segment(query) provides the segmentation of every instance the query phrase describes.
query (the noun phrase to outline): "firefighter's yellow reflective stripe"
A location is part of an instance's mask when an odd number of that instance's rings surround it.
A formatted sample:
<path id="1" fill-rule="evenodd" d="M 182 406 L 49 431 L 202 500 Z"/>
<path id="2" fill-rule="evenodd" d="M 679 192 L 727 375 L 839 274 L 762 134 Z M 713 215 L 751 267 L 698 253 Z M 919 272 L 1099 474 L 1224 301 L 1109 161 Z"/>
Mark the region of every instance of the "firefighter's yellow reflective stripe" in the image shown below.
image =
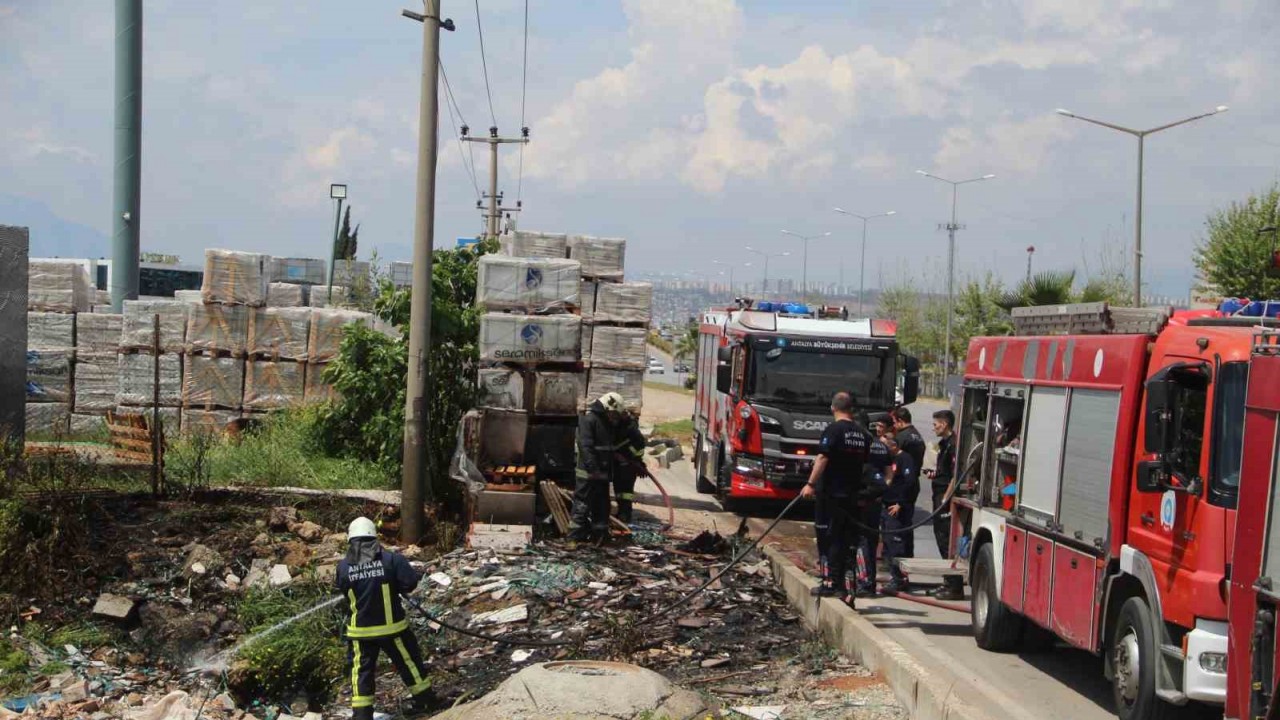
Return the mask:
<path id="1" fill-rule="evenodd" d="M 392 604 L 392 599 L 390 585 L 384 582 L 382 585 L 382 591 L 384 611 L 384 622 L 390 623 L 394 620 Z"/>
<path id="2" fill-rule="evenodd" d="M 359 694 L 359 670 L 361 663 L 361 650 L 360 643 L 352 641 L 352 665 L 350 678 L 352 690 L 352 708 L 369 707 L 373 705 L 374 698 L 371 696 L 363 696 Z"/>
<path id="3" fill-rule="evenodd" d="M 575 471 L 575 477 L 581 479 L 589 479 L 589 474 L 587 470 L 578 467 Z"/>
<path id="4" fill-rule="evenodd" d="M 354 628 L 348 628 L 347 635 L 350 638 L 358 638 L 363 639 L 378 638 L 396 634 L 405 630 L 409 627 L 406 619 L 385 625 Z"/>
<path id="5" fill-rule="evenodd" d="M 414 681 L 414 685 L 409 688 L 411 695 L 417 695 L 425 691 L 431 687 L 431 683 L 429 679 L 424 679 L 419 672 L 417 664 L 407 650 L 400 637 L 396 637 L 393 642 L 410 671 L 411 676 Z"/>
<path id="6" fill-rule="evenodd" d="M 621 493 L 617 493 L 617 498 L 623 500 L 632 500 L 636 497 L 634 493 L 626 492 Z"/>
<path id="7" fill-rule="evenodd" d="M 631 452 L 635 458 L 643 458 L 643 448 L 636 448 L 632 447 Z"/>
<path id="8" fill-rule="evenodd" d="M 353 630 L 357 628 L 357 600 L 353 589 L 348 589 L 348 595 L 350 606 L 350 616 L 348 626 L 349 630 Z"/>

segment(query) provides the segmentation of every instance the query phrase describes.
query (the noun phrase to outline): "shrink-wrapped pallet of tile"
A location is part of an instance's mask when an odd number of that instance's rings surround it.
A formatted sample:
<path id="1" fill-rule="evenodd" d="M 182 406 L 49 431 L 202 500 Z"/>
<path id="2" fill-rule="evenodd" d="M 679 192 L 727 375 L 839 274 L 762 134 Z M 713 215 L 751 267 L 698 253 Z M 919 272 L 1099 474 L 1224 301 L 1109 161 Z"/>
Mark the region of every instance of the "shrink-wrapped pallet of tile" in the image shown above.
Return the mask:
<path id="1" fill-rule="evenodd" d="M 594 326 L 587 323 L 583 323 L 581 329 L 581 358 L 589 367 L 593 346 L 594 330 Z"/>
<path id="2" fill-rule="evenodd" d="M 155 356 L 145 353 L 119 354 L 118 366 L 116 404 L 130 406 L 151 406 L 155 400 Z M 164 406 L 177 406 L 181 404 L 183 395 L 183 356 L 175 354 L 160 354 L 159 359 L 159 405 Z"/>
<path id="3" fill-rule="evenodd" d="M 392 284 L 396 287 L 410 287 L 412 284 L 412 263 L 408 262 L 394 261 L 389 264 L 389 278 Z"/>
<path id="4" fill-rule="evenodd" d="M 642 395 L 644 371 L 601 368 L 593 367 L 589 373 L 588 386 L 585 398 L 595 399 L 608 392 L 617 392 L 623 397 L 625 406 L 629 411 L 639 411 L 642 405 Z"/>
<path id="5" fill-rule="evenodd" d="M 600 283 L 597 290 L 594 320 L 598 323 L 607 323 L 648 324 L 651 320 L 653 289 L 651 283 L 634 282 L 624 283 Z"/>
<path id="6" fill-rule="evenodd" d="M 247 363 L 244 388 L 243 405 L 246 410 L 272 410 L 297 406 L 303 403 L 305 385 L 304 381 L 305 363 L 288 361 L 252 360 Z"/>
<path id="7" fill-rule="evenodd" d="M 203 303 L 203 293 L 199 290 L 175 290 L 174 297 L 176 301 L 192 304 L 198 304 Z"/>
<path id="8" fill-rule="evenodd" d="M 483 361 L 531 364 L 546 362 L 579 362 L 581 349 L 581 319 L 574 315 L 554 315 L 536 316 L 496 313 L 486 313 L 480 319 L 480 356 Z"/>
<path id="9" fill-rule="evenodd" d="M 578 306 L 580 316 L 585 320 L 590 320 L 594 319 L 598 282 L 591 280 L 583 280 L 580 285 Z"/>
<path id="10" fill-rule="evenodd" d="M 229 424 L 240 417 L 240 412 L 225 410 L 207 410 L 191 408 L 184 408 L 181 412 L 181 433 L 188 434 L 202 432 L 217 433 L 226 431 Z"/>
<path id="11" fill-rule="evenodd" d="M 94 289 L 92 292 L 93 294 L 93 303 L 94 307 L 100 307 L 109 309 L 112 304 L 109 290 Z"/>
<path id="12" fill-rule="evenodd" d="M 309 333 L 313 311 L 311 308 L 284 308 L 268 307 L 253 309 L 250 316 L 248 350 L 250 354 L 277 359 L 306 360 L 310 341 Z"/>
<path id="13" fill-rule="evenodd" d="M 311 315 L 310 339 L 307 357 L 311 360 L 321 362 L 329 360 L 338 354 L 343 336 L 350 327 L 357 325 L 372 327 L 372 315 L 361 311 L 330 308 L 314 308 Z"/>
<path id="14" fill-rule="evenodd" d="M 67 313 L 28 311 L 27 316 L 27 349 L 61 349 L 75 346 L 75 333 L 76 315 Z"/>
<path id="15" fill-rule="evenodd" d="M 334 284 L 349 287 L 356 287 L 369 284 L 372 279 L 370 262 L 366 261 L 340 259 L 335 261 L 333 280 Z"/>
<path id="16" fill-rule="evenodd" d="M 590 361 L 592 367 L 599 367 L 623 369 L 645 369 L 647 360 L 647 330 L 643 328 L 621 327 L 598 325 L 593 328 Z"/>
<path id="17" fill-rule="evenodd" d="M 101 414 L 90 414 L 74 413 L 69 415 L 69 434 L 73 437 L 84 438 L 105 435 L 107 431 L 105 423 L 105 411 Z"/>
<path id="18" fill-rule="evenodd" d="M 320 403 L 339 399 L 339 395 L 335 388 L 324 379 L 324 371 L 328 364 L 323 363 L 307 362 L 305 375 L 304 402 L 309 404 L 314 403 Z"/>
<path id="19" fill-rule="evenodd" d="M 80 351 L 87 350 L 100 352 L 107 351 L 115 352 L 120 346 L 123 324 L 123 315 L 111 313 L 80 313 L 75 316 L 76 330 L 76 346 Z"/>
<path id="20" fill-rule="evenodd" d="M 549 233 L 525 231 L 517 231 L 510 235 L 502 236 L 499 241 L 502 254 L 510 257 L 543 258 L 566 258 L 567 252 L 568 235 L 561 233 Z"/>
<path id="21" fill-rule="evenodd" d="M 239 358 L 192 355 L 187 357 L 183 386 L 183 405 L 190 408 L 205 409 L 219 408 L 228 409 L 240 409 L 242 400 L 245 372 L 245 361 Z"/>
<path id="22" fill-rule="evenodd" d="M 580 262 L 583 277 L 621 281 L 624 274 L 625 240 L 616 238 L 600 238 L 589 236 L 571 236 L 568 241 L 568 257 Z"/>
<path id="23" fill-rule="evenodd" d="M 153 319 L 155 315 L 160 315 L 160 348 L 162 352 L 180 352 L 184 350 L 188 310 L 192 307 L 189 303 L 167 300 L 125 300 L 123 306 L 123 318 L 120 344 L 122 348 L 153 349 Z"/>
<path id="24" fill-rule="evenodd" d="M 162 430 L 166 436 L 177 434 L 180 430 L 181 414 L 182 410 L 178 407 L 160 407 L 157 414 L 159 420 L 162 424 Z M 153 407 L 122 406 L 115 407 L 115 413 L 119 415 L 123 414 L 144 415 L 149 425 L 153 415 Z"/>
<path id="25" fill-rule="evenodd" d="M 88 312 L 96 299 L 95 290 L 86 267 L 78 262 L 62 260 L 31 260 L 28 267 L 28 310 L 69 313 L 74 312 Z"/>
<path id="26" fill-rule="evenodd" d="M 30 349 L 26 351 L 26 398 L 28 403 L 54 403 L 69 404 L 71 399 L 71 367 L 74 356 L 74 350 L 69 348 L 40 350 Z"/>
<path id="27" fill-rule="evenodd" d="M 316 285 L 325 283 L 327 267 L 325 260 L 316 258 L 296 258 L 272 257 L 270 260 L 269 281 L 275 283 L 311 284 Z"/>
<path id="28" fill-rule="evenodd" d="M 311 288 L 308 299 L 308 306 L 315 308 L 340 307 L 346 304 L 350 289 L 344 286 L 336 285 L 332 287 L 332 295 L 330 295 L 328 285 Z"/>
<path id="29" fill-rule="evenodd" d="M 240 305 L 206 304 L 189 306 L 189 318 L 186 336 L 188 350 L 213 351 L 223 351 L 238 355 L 245 353 L 247 348 L 250 316 L 256 309 Z"/>
<path id="30" fill-rule="evenodd" d="M 580 373 L 562 372 L 535 372 L 534 376 L 533 415 L 575 415 L 584 399 L 586 391 L 586 376 Z"/>
<path id="31" fill-rule="evenodd" d="M 304 289 L 302 285 L 278 282 L 273 282 L 269 284 L 266 306 L 273 307 L 299 307 L 304 305 Z"/>
<path id="32" fill-rule="evenodd" d="M 34 403 L 28 402 L 25 407 L 26 425 L 25 429 L 28 435 L 63 438 L 69 433 L 70 409 L 65 403 Z"/>
<path id="33" fill-rule="evenodd" d="M 116 398 L 118 390 L 119 359 L 114 349 L 107 351 L 86 351 L 82 345 L 77 351 L 75 362 L 74 412 L 84 415 L 103 415 L 117 404 Z"/>
<path id="34" fill-rule="evenodd" d="M 506 368 L 495 368 L 493 369 L 479 369 L 478 374 L 478 396 L 477 405 L 480 407 L 519 410 L 524 409 L 524 381 L 519 371 Z"/>
<path id="35" fill-rule="evenodd" d="M 477 303 L 487 310 L 517 310 L 529 312 L 547 312 L 578 304 L 581 285 L 580 264 L 574 260 L 559 259 L 510 257 L 499 255 L 487 255 L 479 259 L 477 271 Z"/>
<path id="36" fill-rule="evenodd" d="M 264 254 L 218 249 L 207 249 L 205 255 L 205 264 L 202 289 L 202 297 L 206 303 L 215 303 L 257 306 L 263 306 L 266 302 L 270 277 L 268 263 L 270 256 Z"/>

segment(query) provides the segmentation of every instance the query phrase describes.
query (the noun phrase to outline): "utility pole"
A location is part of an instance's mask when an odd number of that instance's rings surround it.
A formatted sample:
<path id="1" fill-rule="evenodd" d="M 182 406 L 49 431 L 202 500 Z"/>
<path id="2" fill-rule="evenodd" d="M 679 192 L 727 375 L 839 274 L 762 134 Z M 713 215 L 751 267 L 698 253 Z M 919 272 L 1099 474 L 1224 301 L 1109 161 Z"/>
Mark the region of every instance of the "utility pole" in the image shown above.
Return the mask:
<path id="1" fill-rule="evenodd" d="M 896 211 L 892 210 L 874 215 L 865 216 L 849 212 L 837 207 L 832 209 L 838 213 L 854 217 L 862 221 L 862 234 L 860 268 L 860 283 L 858 311 L 859 317 L 863 315 L 865 291 L 865 276 L 867 233 L 868 222 L 872 219 L 896 215 Z M 844 284 L 843 264 L 844 256 L 842 251 L 841 256 L 841 284 Z"/>
<path id="2" fill-rule="evenodd" d="M 1035 245 L 1027 246 L 1027 251 L 1028 255 L 1027 259 L 1026 282 L 1030 285 L 1032 274 L 1032 258 L 1035 251 Z"/>
<path id="3" fill-rule="evenodd" d="M 761 297 L 767 297 L 768 291 L 768 268 L 770 258 L 779 257 L 785 257 L 790 255 L 790 251 L 778 253 L 767 253 L 746 245 L 745 250 L 763 257 L 764 260 L 763 267 L 762 288 Z"/>
<path id="4" fill-rule="evenodd" d="M 124 300 L 138 298 L 139 280 L 141 168 L 143 13 L 142 0 L 116 0 L 114 151 L 112 264 L 110 289 L 113 312 L 121 313 Z"/>
<path id="5" fill-rule="evenodd" d="M 405 10 L 402 14 L 423 23 L 423 55 L 420 93 L 419 149 L 415 206 L 414 255 L 413 259 L 403 459 L 400 539 L 406 543 L 417 543 L 423 536 L 425 528 L 424 501 L 434 500 L 428 469 L 426 394 L 429 376 L 428 352 L 430 346 L 431 288 L 437 154 L 438 107 L 437 109 L 440 28 L 454 30 L 454 22 L 440 18 L 441 0 L 424 0 L 424 15 Z"/>
<path id="6" fill-rule="evenodd" d="M 488 138 L 477 138 L 466 135 L 467 130 L 464 126 L 462 140 L 466 142 L 475 142 L 488 144 L 490 151 L 490 180 L 488 198 L 489 204 L 488 211 L 485 215 L 486 219 L 487 235 L 491 238 L 496 238 L 499 233 L 499 224 L 503 211 L 513 209 L 500 207 L 500 197 L 498 191 L 498 147 L 502 144 L 527 144 L 529 140 L 529 131 L 527 127 L 521 128 L 521 138 L 509 138 L 499 137 L 497 126 L 490 126 Z"/>

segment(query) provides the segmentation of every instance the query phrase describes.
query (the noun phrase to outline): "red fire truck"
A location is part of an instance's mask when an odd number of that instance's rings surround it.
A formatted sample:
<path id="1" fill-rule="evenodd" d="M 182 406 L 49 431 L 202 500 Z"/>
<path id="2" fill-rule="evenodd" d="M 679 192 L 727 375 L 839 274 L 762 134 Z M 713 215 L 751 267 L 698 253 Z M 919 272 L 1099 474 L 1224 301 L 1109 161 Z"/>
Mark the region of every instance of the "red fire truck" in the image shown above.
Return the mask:
<path id="1" fill-rule="evenodd" d="M 1277 612 L 1280 607 L 1280 523 L 1276 522 L 1277 492 L 1280 488 L 1280 338 L 1280 330 L 1257 330 L 1246 400 L 1246 415 L 1243 427 L 1243 451 L 1229 595 L 1228 683 L 1225 714 L 1230 719 L 1276 718 L 1280 713 L 1277 679 L 1280 644 L 1277 640 Z"/>
<path id="2" fill-rule="evenodd" d="M 1104 655 L 1119 717 L 1129 720 L 1161 718 L 1165 704 L 1222 703 L 1226 694 L 1227 580 L 1239 481 L 1252 329 L 1235 318 L 1182 318 L 1171 312 L 1114 308 L 1096 304 L 1015 309 L 1015 336 L 973 338 L 966 360 L 958 431 L 962 495 L 954 502 L 953 538 L 968 537 L 973 631 L 980 647 L 1003 652 L 1053 635 L 1071 645 Z"/>
<path id="3" fill-rule="evenodd" d="M 888 321 L 827 319 L 803 306 L 787 304 L 775 310 L 745 308 L 708 311 L 701 320 L 697 360 L 697 381 L 694 414 L 696 478 L 699 492 L 717 495 L 726 509 L 739 499 L 791 500 L 807 480 L 818 441 L 831 418 L 829 401 L 838 390 L 851 392 L 858 410 L 873 413 L 887 411 L 897 404 L 914 402 L 918 387 L 918 365 L 914 358 L 899 355 L 894 325 Z"/>

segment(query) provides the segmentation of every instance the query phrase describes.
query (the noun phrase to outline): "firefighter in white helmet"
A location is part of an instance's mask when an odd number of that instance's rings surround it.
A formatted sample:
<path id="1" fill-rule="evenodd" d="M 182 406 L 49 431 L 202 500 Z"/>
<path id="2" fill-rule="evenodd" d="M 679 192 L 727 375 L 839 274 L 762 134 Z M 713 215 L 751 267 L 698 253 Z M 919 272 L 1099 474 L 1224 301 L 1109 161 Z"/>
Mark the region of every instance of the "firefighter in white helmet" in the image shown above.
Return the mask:
<path id="1" fill-rule="evenodd" d="M 335 587 L 349 602 L 349 618 L 344 630 L 348 646 L 348 671 L 352 689 L 353 720 L 372 720 L 377 662 L 380 651 L 386 653 L 411 693 L 415 710 L 426 711 L 435 699 L 417 641 L 410 627 L 399 595 L 411 593 L 420 581 L 420 576 L 403 556 L 382 547 L 378 541 L 376 525 L 367 517 L 358 517 L 349 525 L 347 555 L 336 568 Z"/>
<path id="2" fill-rule="evenodd" d="M 603 541 L 608 537 L 610 506 L 609 491 L 614 469 L 614 455 L 620 421 L 626 412 L 623 398 L 617 392 L 608 392 L 593 402 L 580 419 L 577 434 L 577 464 L 570 539 Z"/>

